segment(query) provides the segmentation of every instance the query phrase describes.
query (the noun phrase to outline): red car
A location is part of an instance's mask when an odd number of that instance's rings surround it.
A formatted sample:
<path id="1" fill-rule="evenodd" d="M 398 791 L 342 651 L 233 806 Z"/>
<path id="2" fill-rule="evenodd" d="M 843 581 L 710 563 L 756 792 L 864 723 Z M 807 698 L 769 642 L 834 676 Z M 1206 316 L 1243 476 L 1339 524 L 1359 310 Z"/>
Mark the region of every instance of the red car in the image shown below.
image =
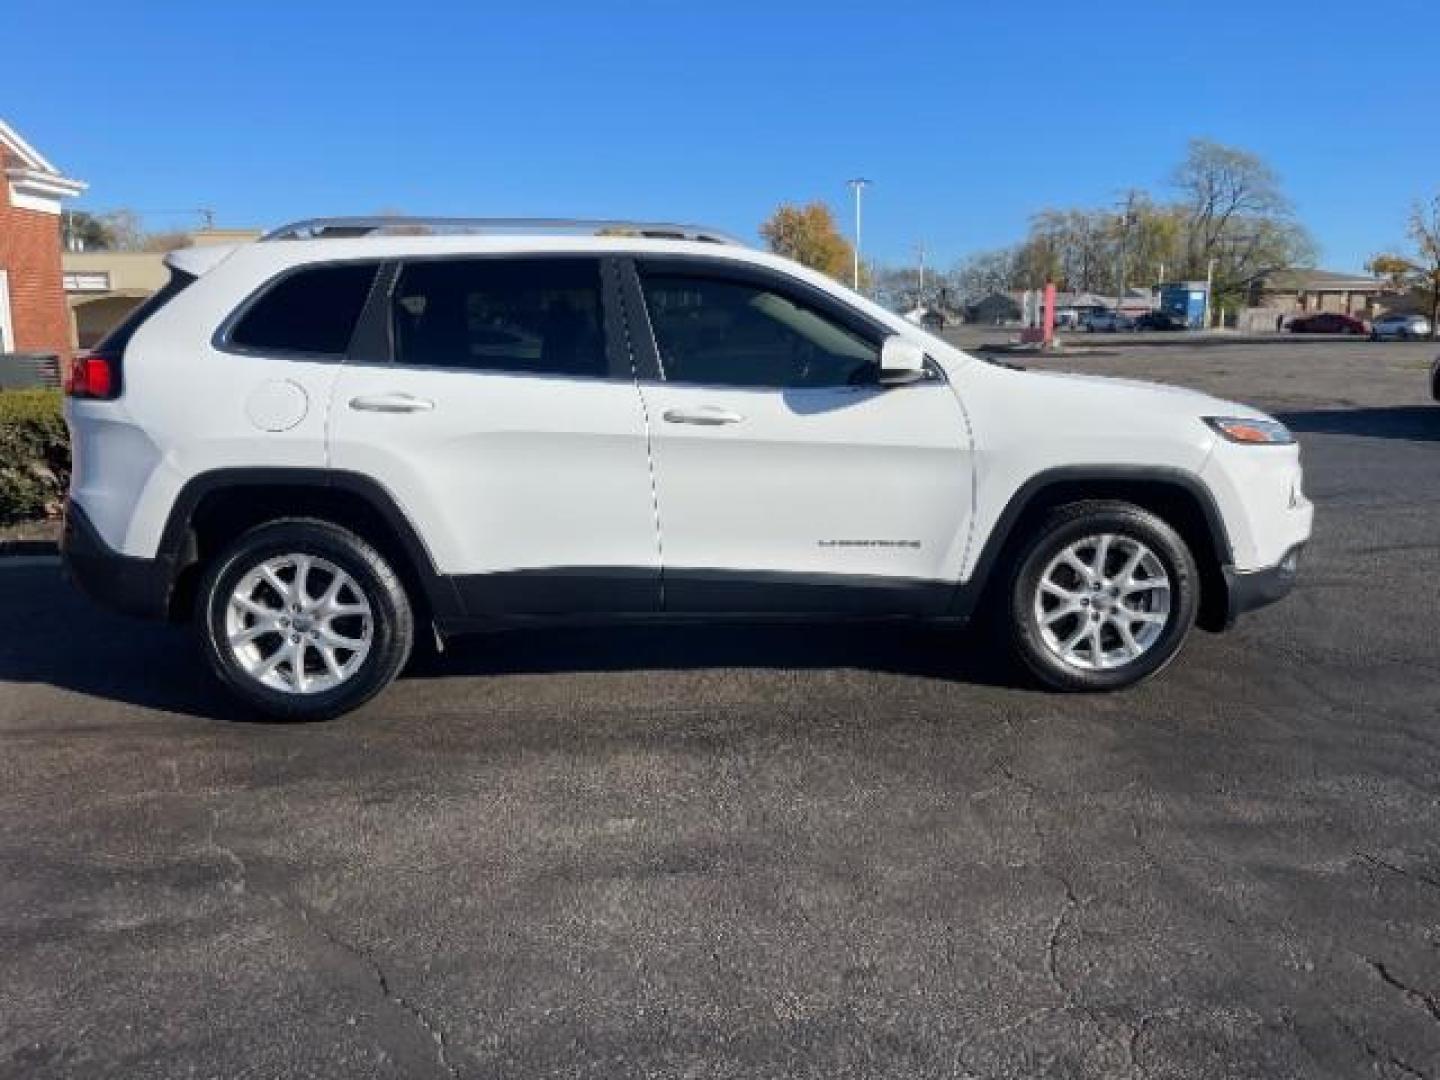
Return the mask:
<path id="1" fill-rule="evenodd" d="M 1368 328 L 1364 322 L 1351 316 L 1334 312 L 1322 312 L 1295 318 L 1289 324 L 1290 331 L 1296 333 L 1349 334 L 1356 335 L 1368 333 Z"/>

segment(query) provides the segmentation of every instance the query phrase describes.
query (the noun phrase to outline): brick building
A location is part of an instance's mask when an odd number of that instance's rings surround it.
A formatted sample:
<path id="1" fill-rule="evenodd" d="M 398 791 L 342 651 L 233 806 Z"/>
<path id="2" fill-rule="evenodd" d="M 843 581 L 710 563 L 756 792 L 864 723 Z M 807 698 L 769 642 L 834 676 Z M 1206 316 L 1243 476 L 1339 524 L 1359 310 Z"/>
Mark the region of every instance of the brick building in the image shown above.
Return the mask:
<path id="1" fill-rule="evenodd" d="M 1318 312 L 1338 312 L 1364 319 L 1374 317 L 1382 301 L 1386 288 L 1385 282 L 1369 275 L 1336 272 L 1317 269 L 1292 269 L 1274 271 L 1254 280 L 1250 285 L 1248 301 L 1251 308 L 1262 308 L 1292 314 L 1308 314 Z"/>
<path id="2" fill-rule="evenodd" d="M 78 195 L 87 185 L 64 176 L 5 122 L 0 120 L 0 352 L 40 352 L 67 357 L 71 349 L 71 321 L 62 285 L 61 200 Z"/>

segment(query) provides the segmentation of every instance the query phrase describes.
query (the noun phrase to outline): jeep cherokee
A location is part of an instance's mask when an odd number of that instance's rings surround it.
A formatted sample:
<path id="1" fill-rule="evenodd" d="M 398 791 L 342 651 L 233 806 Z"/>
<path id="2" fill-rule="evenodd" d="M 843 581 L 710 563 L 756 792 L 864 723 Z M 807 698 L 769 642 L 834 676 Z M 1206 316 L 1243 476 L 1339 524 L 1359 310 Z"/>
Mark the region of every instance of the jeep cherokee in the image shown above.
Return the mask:
<path id="1" fill-rule="evenodd" d="M 284 718 L 331 717 L 369 700 L 398 675 L 417 640 L 543 619 L 903 616 L 963 621 L 984 609 L 999 613 L 1017 655 L 1044 684 L 1063 689 L 1117 689 L 1156 673 L 1175 657 L 1193 624 L 1223 630 L 1237 614 L 1287 593 L 1312 522 L 1295 443 L 1281 423 L 1251 409 L 1173 387 L 1017 369 L 979 360 L 821 275 L 703 228 L 643 223 L 378 218 L 300 221 L 249 245 L 184 249 L 168 256 L 171 282 L 69 370 L 67 410 L 75 458 L 62 548 L 70 576 L 92 597 L 131 615 L 193 620 L 219 680 L 259 711 Z"/>

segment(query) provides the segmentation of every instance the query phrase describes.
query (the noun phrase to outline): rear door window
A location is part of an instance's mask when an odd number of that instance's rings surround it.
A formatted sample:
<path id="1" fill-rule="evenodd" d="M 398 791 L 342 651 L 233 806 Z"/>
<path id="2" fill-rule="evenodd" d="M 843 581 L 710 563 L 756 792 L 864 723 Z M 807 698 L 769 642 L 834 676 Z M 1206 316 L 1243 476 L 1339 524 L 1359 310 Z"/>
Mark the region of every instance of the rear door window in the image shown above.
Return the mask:
<path id="1" fill-rule="evenodd" d="M 345 354 L 374 280 L 378 263 L 311 265 L 283 276 L 244 310 L 227 337 L 230 344 L 259 352 L 295 353 L 336 356 Z"/>
<path id="2" fill-rule="evenodd" d="M 407 365 L 478 370 L 540 376 L 603 378 L 611 374 L 605 345 L 604 318 L 599 262 L 592 258 L 563 257 L 426 260 L 406 263 L 392 292 L 391 313 L 395 361 Z"/>

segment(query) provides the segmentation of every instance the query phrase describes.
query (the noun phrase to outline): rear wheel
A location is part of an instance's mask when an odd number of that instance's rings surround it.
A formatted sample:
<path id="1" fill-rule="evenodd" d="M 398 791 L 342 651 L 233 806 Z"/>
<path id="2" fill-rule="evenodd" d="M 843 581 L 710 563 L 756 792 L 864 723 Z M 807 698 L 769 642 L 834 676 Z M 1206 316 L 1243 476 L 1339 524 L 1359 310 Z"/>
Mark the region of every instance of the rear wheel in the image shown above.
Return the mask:
<path id="1" fill-rule="evenodd" d="M 1159 517 L 1130 503 L 1096 501 L 1070 505 L 1053 510 L 1015 565 L 1010 588 L 1011 635 L 1017 655 L 1040 680 L 1055 688 L 1078 690 L 1116 689 L 1132 685 L 1160 671 L 1177 655 L 1195 620 L 1199 599 L 1198 574 L 1194 559 L 1181 537 Z"/>
<path id="2" fill-rule="evenodd" d="M 269 716 L 294 720 L 330 718 L 360 706 L 385 688 L 401 670 L 413 645 L 414 622 L 409 600 L 396 574 L 382 556 L 355 533 L 327 522 L 296 518 L 267 524 L 245 533 L 212 563 L 200 585 L 196 616 L 211 666 L 222 682 L 242 700 Z"/>

